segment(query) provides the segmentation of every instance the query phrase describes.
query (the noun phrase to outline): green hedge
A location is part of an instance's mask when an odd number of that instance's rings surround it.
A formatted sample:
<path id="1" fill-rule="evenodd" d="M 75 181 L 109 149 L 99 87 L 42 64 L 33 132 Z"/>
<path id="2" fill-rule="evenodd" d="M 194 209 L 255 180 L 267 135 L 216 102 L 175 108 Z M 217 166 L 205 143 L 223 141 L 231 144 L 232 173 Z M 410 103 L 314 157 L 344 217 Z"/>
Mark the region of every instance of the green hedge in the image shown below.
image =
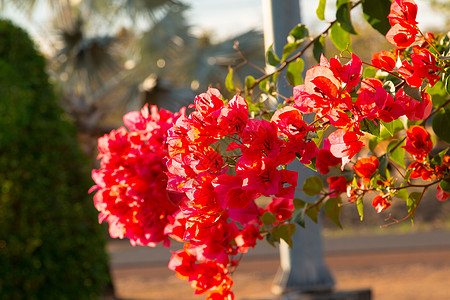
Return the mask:
<path id="1" fill-rule="evenodd" d="M 98 299 L 109 280 L 108 263 L 105 251 L 105 239 L 102 228 L 97 221 L 97 215 L 91 199 L 87 192 L 91 184 L 87 161 L 80 151 L 73 125 L 65 118 L 45 71 L 45 60 L 35 49 L 32 41 L 24 31 L 8 22 L 0 20 L 0 299 Z"/>

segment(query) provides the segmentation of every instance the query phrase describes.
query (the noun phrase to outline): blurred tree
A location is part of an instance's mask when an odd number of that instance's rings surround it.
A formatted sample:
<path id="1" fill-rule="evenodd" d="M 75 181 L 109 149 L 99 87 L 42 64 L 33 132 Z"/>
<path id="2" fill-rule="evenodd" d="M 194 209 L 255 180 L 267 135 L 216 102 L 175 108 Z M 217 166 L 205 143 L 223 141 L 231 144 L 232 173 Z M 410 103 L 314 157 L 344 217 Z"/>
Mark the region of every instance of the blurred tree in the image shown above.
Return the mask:
<path id="1" fill-rule="evenodd" d="M 110 279 L 108 273 L 108 263 L 102 227 L 97 224 L 97 216 L 86 190 L 90 187 L 88 161 L 81 153 L 73 125 L 67 119 L 61 108 L 45 70 L 45 59 L 35 50 L 33 42 L 23 30 L 2 19 L 0 26 L 0 108 L 2 115 L 0 123 L 0 299 L 98 299 Z"/>
<path id="2" fill-rule="evenodd" d="M 223 42 L 212 44 L 208 35 L 197 37 L 190 34 L 188 25 L 183 15 L 188 6 L 177 0 L 148 0 L 142 1 L 120 0 L 113 1 L 101 0 L 80 1 L 74 0 L 28 0 L 20 1 L 0 0 L 3 6 L 15 7 L 23 14 L 31 14 L 40 5 L 47 5 L 52 23 L 51 29 L 44 27 L 40 37 L 48 48 L 49 71 L 52 78 L 60 88 L 63 106 L 74 121 L 82 139 L 86 152 L 92 154 L 96 152 L 96 138 L 116 127 L 125 112 L 138 109 L 146 102 L 171 110 L 176 110 L 192 101 L 196 90 L 202 92 L 210 85 L 215 85 L 224 82 L 229 65 L 238 64 L 242 59 L 241 55 L 232 48 L 235 40 L 239 41 L 241 50 L 245 57 L 260 65 L 264 64 L 262 35 L 253 31 Z M 249 74 L 247 65 L 242 71 Z"/>

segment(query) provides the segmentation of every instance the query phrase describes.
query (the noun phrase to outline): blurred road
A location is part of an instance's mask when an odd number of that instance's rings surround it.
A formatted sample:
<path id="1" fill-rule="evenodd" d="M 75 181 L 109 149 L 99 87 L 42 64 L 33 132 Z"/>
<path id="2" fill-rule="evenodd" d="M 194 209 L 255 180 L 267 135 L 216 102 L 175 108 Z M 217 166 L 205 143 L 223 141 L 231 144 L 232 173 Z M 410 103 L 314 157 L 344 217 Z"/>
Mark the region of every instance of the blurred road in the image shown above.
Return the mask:
<path id="1" fill-rule="evenodd" d="M 450 231 L 433 231 L 407 234 L 392 234 L 369 236 L 357 236 L 333 238 L 323 238 L 325 259 L 335 278 L 337 291 L 371 288 L 374 300 L 408 300 L 421 299 L 450 300 Z M 167 248 L 132 247 L 127 240 L 113 240 L 108 245 L 114 283 L 117 295 L 124 299 L 205 299 L 204 295 L 195 296 L 187 281 L 176 278 L 173 272 L 166 267 L 171 256 Z M 255 300 L 276 299 L 271 293 L 272 281 L 279 266 L 278 251 L 266 243 L 262 243 L 245 255 L 233 277 L 235 282 L 233 289 L 237 299 L 251 299 Z"/>

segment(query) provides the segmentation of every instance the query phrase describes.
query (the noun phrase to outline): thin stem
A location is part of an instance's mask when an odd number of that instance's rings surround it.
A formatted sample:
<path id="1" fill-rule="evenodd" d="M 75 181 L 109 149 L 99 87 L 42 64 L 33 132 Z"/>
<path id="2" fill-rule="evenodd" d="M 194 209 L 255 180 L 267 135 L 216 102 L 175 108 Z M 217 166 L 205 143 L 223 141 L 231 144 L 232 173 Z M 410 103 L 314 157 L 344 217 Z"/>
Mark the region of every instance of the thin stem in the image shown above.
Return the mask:
<path id="1" fill-rule="evenodd" d="M 311 209 L 319 205 L 324 202 L 325 199 L 329 197 L 333 192 L 330 192 L 326 193 L 318 200 L 310 206 L 309 206 L 305 209 L 305 213 L 306 213 Z"/>
<path id="2" fill-rule="evenodd" d="M 239 48 L 239 43 L 235 42 L 234 46 L 233 44 L 233 49 L 237 51 L 240 56 L 243 60 L 243 62 L 242 62 L 233 68 L 233 69 L 237 69 L 247 64 L 253 67 L 259 71 L 264 74 L 266 73 L 265 70 L 255 64 L 254 64 L 247 60 L 247 59 Z"/>
<path id="3" fill-rule="evenodd" d="M 389 158 L 388 160 L 389 160 L 391 164 L 402 177 L 404 178 L 405 176 L 399 169 L 396 164 L 398 164 L 393 161 L 393 160 Z"/>
<path id="4" fill-rule="evenodd" d="M 442 178 L 438 180 L 430 183 L 428 184 L 409 184 L 405 186 L 394 188 L 392 189 L 394 190 L 398 190 L 405 189 L 413 187 L 419 187 L 428 188 L 441 182 L 444 178 Z"/>
<path id="5" fill-rule="evenodd" d="M 425 42 L 431 46 L 436 52 L 438 55 L 439 56 L 441 55 L 439 51 L 436 48 L 425 36 L 416 24 L 416 27 L 418 30 L 420 34 L 423 38 Z"/>
<path id="6" fill-rule="evenodd" d="M 402 222 L 412 217 L 415 213 L 428 187 L 424 187 L 424 188 L 417 203 L 413 209 L 408 213 L 408 215 L 403 218 L 399 220 L 395 219 L 393 219 L 393 222 L 381 226 L 379 227 L 383 228 L 397 224 Z"/>

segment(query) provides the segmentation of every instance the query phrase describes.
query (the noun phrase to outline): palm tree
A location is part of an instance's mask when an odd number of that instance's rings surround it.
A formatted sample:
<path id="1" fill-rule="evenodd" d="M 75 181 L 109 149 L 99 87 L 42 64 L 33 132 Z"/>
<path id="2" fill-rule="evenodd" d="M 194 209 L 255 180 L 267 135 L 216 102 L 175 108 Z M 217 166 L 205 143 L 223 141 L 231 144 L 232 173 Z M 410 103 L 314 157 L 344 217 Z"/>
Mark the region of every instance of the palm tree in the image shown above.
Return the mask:
<path id="1" fill-rule="evenodd" d="M 90 154 L 95 153 L 97 137 L 111 130 L 121 121 L 121 116 L 128 111 L 139 109 L 145 101 L 174 111 L 193 100 L 194 90 L 203 91 L 210 85 L 217 85 L 224 81 L 229 65 L 236 65 L 243 59 L 233 48 L 234 41 L 238 39 L 243 55 L 260 65 L 264 64 L 262 35 L 255 32 L 250 32 L 229 40 L 213 44 L 207 35 L 199 37 L 192 36 L 183 14 L 188 6 L 177 0 L 145 0 L 141 1 L 127 0 L 90 0 L 86 1 L 74 0 L 26 0 L 22 1 L 0 0 L 2 7 L 14 7 L 25 16 L 30 16 L 42 5 L 49 7 L 49 12 L 52 23 L 50 27 L 34 24 L 41 29 L 39 38 L 46 44 L 50 75 L 59 88 L 63 106 L 76 125 L 86 151 Z"/>

